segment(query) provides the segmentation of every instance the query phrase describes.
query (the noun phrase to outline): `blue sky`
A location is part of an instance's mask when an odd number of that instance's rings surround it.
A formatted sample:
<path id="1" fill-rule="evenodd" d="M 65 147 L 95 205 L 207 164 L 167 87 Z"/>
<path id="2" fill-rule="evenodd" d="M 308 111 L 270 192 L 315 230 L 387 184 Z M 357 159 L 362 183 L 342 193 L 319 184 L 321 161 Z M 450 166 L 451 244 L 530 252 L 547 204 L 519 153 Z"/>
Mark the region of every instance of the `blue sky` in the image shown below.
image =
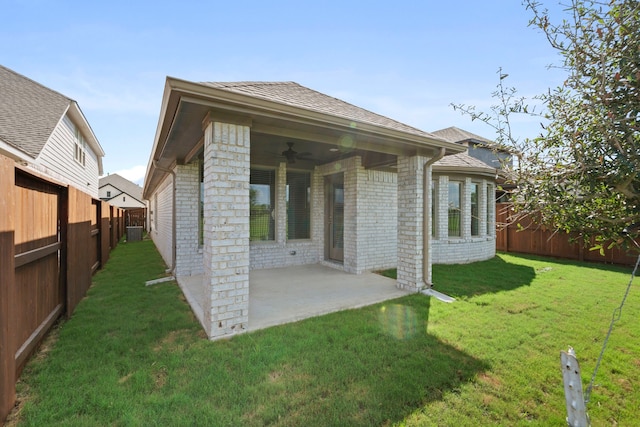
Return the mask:
<path id="1" fill-rule="evenodd" d="M 496 101 L 490 97 L 498 81 L 496 72 L 500 66 L 509 75 L 508 84 L 517 87 L 521 95 L 532 96 L 561 83 L 562 74 L 546 67 L 560 61 L 541 33 L 527 25 L 531 15 L 518 0 L 398 1 L 391 2 L 331 0 L 309 2 L 281 0 L 263 1 L 130 1 L 0 0 L 4 24 L 0 28 L 0 63 L 78 101 L 105 152 L 104 173 L 118 173 L 141 184 L 154 138 L 166 75 L 192 81 L 292 81 L 430 132 L 453 125 L 489 138 L 495 137 L 492 129 L 452 110 L 450 103 L 472 104 L 485 111 Z M 538 126 L 535 120 L 521 120 L 515 129 L 519 136 L 535 136 Z M 561 10 L 556 1 L 543 1 L 559 18 Z"/>

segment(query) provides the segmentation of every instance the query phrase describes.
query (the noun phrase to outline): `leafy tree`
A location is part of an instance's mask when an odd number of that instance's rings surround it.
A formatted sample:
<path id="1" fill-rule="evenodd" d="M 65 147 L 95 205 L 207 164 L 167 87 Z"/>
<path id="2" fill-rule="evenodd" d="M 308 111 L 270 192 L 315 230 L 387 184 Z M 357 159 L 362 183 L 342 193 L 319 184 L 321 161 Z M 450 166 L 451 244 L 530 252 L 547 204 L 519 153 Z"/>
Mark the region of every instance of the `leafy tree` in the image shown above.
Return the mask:
<path id="1" fill-rule="evenodd" d="M 638 229 L 629 225 L 640 224 L 640 3 L 636 0 L 614 0 L 606 2 L 591 0 L 572 0 L 566 10 L 568 16 L 559 23 L 554 23 L 548 11 L 534 0 L 524 0 L 524 6 L 533 13 L 530 25 L 541 29 L 562 60 L 558 66 L 566 71 L 567 77 L 562 85 L 539 96 L 543 109 L 537 112 L 526 99 L 519 97 L 515 89 L 504 84 L 507 75 L 499 71 L 500 81 L 493 95 L 499 102 L 488 112 L 477 112 L 473 106 L 454 105 L 455 109 L 487 123 L 497 130 L 497 145 L 516 152 L 518 160 L 512 168 L 506 167 L 507 181 L 517 185 L 513 198 L 516 216 L 535 213 L 541 217 L 541 223 L 562 231 L 580 233 L 587 242 L 594 237 L 600 250 L 605 241 L 611 240 L 616 244 L 627 244 L 629 239 L 622 239 L 620 232 L 626 227 L 632 237 L 639 237 Z M 511 115 L 520 113 L 539 116 L 545 121 L 537 138 L 519 139 L 511 132 Z"/>

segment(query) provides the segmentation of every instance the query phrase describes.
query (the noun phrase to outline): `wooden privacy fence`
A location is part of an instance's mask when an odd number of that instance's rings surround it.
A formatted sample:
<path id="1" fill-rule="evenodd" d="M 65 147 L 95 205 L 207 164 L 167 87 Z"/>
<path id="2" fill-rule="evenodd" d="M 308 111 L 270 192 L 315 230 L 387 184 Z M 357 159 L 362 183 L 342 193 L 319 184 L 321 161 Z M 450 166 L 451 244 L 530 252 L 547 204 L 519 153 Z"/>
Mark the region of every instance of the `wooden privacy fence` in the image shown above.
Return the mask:
<path id="1" fill-rule="evenodd" d="M 137 208 L 135 209 L 127 209 L 125 213 L 126 217 L 126 226 L 135 226 L 146 227 L 146 218 L 147 208 Z"/>
<path id="2" fill-rule="evenodd" d="M 70 316 L 90 286 L 92 274 L 107 262 L 110 253 L 124 233 L 124 212 L 71 187 L 53 181 L 17 166 L 13 160 L 0 155 L 0 419 L 4 420 L 15 404 L 15 384 L 26 362 L 51 327 L 61 315 Z"/>
<path id="3" fill-rule="evenodd" d="M 500 251 L 521 253 L 585 261 L 629 265 L 633 265 L 637 258 L 637 254 L 628 254 L 618 248 L 605 249 L 603 257 L 598 250 L 590 251 L 588 247 L 592 247 L 596 244 L 592 241 L 590 245 L 585 245 L 582 239 L 575 234 L 555 233 L 529 219 L 524 219 L 518 222 L 522 227 L 508 222 L 512 206 L 508 203 L 496 203 L 496 222 L 498 226 L 496 233 L 496 250 Z"/>

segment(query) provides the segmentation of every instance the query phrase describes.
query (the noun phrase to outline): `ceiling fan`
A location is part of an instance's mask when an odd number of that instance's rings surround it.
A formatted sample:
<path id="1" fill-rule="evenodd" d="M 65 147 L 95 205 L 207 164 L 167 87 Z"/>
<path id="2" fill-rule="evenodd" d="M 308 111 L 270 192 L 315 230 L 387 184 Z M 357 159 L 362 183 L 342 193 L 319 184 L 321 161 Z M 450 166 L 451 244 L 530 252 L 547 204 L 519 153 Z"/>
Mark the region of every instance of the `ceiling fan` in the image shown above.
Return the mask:
<path id="1" fill-rule="evenodd" d="M 288 149 L 283 151 L 281 155 L 287 159 L 287 163 L 291 164 L 296 163 L 296 160 L 312 160 L 308 156 L 312 156 L 312 153 L 308 152 L 299 153 L 294 150 L 293 149 L 294 142 L 287 142 Z"/>

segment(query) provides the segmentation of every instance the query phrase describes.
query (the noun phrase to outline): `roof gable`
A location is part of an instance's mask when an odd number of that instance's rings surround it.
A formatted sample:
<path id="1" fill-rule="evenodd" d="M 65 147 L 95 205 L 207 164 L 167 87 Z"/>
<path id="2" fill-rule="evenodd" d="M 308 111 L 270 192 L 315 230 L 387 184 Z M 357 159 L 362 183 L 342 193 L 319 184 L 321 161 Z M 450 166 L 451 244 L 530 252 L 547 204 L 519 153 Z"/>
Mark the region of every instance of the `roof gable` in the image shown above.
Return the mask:
<path id="1" fill-rule="evenodd" d="M 9 69 L 0 65 L 0 140 L 26 153 L 35 159 L 38 155 L 48 140 L 51 134 L 73 101 L 65 96 Z"/>
<path id="2" fill-rule="evenodd" d="M 123 193 L 125 193 L 133 197 L 139 201 L 143 200 L 142 192 L 143 192 L 142 188 L 134 183 L 124 178 L 117 174 L 112 174 L 99 178 L 99 188 L 109 185 L 117 189 Z"/>
<path id="3" fill-rule="evenodd" d="M 488 139 L 456 127 L 450 127 L 432 132 L 432 134 L 444 139 L 450 142 L 461 143 L 469 141 L 477 144 L 480 143 L 486 145 L 494 145 L 494 142 Z"/>
<path id="4" fill-rule="evenodd" d="M 304 109 L 344 118 L 358 122 L 362 122 L 404 132 L 433 138 L 434 135 L 416 128 L 356 106 L 336 98 L 324 94 L 301 85 L 295 82 L 204 82 L 200 84 L 215 88 L 242 94 Z"/>

